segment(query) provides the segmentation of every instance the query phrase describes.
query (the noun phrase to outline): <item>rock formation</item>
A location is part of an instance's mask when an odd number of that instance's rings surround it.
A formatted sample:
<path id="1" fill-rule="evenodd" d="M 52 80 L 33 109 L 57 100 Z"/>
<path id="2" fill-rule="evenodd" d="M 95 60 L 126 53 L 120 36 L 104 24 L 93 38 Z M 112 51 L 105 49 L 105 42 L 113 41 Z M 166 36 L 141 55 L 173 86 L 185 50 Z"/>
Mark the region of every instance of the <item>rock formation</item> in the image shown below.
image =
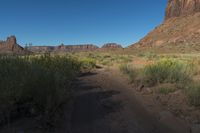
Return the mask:
<path id="1" fill-rule="evenodd" d="M 66 45 L 62 44 L 58 46 L 34 46 L 28 47 L 28 50 L 32 52 L 38 53 L 55 52 L 77 52 L 86 51 L 101 50 L 105 50 L 118 49 L 122 48 L 122 46 L 116 43 L 107 43 L 103 45 L 102 48 L 97 47 L 96 45 L 90 44 L 74 45 Z"/>
<path id="2" fill-rule="evenodd" d="M 92 44 L 85 44 L 81 45 L 68 45 L 64 46 L 66 45 L 61 45 L 57 47 L 57 50 L 62 51 L 72 52 L 85 51 L 95 50 L 99 48 L 98 47 Z"/>
<path id="3" fill-rule="evenodd" d="M 166 18 L 166 20 L 173 17 L 178 17 L 182 16 L 191 15 L 195 13 L 200 11 L 200 0 L 169 0 L 168 3 L 166 10 L 165 20 Z"/>
<path id="4" fill-rule="evenodd" d="M 34 46 L 28 47 L 28 51 L 29 50 L 33 52 L 39 53 L 52 52 L 74 52 L 87 51 L 94 50 L 98 49 L 98 47 L 92 44 L 75 45 L 62 45 L 64 44 L 57 46 Z"/>
<path id="5" fill-rule="evenodd" d="M 12 36 L 8 37 L 6 41 L 0 41 L 0 53 L 11 53 L 9 52 L 13 53 L 11 52 L 16 53 L 20 53 L 24 51 L 24 48 L 17 44 L 17 41 L 15 36 Z"/>
<path id="6" fill-rule="evenodd" d="M 123 47 L 119 44 L 115 43 L 106 43 L 108 44 L 104 44 L 102 47 L 102 49 L 118 49 Z"/>
<path id="7" fill-rule="evenodd" d="M 55 48 L 54 46 L 31 46 L 27 48 L 29 51 L 36 53 L 43 53 L 52 52 L 56 49 Z"/>
<path id="8" fill-rule="evenodd" d="M 168 0 L 168 4 L 166 10 L 165 20 L 162 24 L 157 27 L 146 36 L 137 43 L 131 46 L 136 47 L 166 47 L 170 46 L 191 47 L 200 48 L 200 0 Z"/>

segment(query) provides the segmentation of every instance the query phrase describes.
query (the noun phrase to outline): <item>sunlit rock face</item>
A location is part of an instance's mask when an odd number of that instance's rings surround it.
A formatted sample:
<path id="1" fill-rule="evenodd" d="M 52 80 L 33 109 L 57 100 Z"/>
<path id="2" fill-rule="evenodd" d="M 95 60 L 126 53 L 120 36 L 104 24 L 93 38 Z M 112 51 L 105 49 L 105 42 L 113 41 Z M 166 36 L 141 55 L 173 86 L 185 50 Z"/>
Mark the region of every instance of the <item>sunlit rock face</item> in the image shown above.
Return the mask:
<path id="1" fill-rule="evenodd" d="M 177 46 L 175 47 L 180 47 L 180 49 L 184 47 L 196 49 L 200 49 L 200 0 L 168 0 L 168 3 L 166 9 L 165 15 L 165 19 L 162 24 L 161 24 L 154 29 L 138 42 L 135 44 L 131 45 L 131 47 L 159 47 L 163 48 Z"/>
<path id="2" fill-rule="evenodd" d="M 165 16 L 165 20 L 166 20 L 173 17 L 178 17 L 182 16 L 191 15 L 197 12 L 200 12 L 200 0 L 168 0 L 168 4 L 166 10 Z"/>

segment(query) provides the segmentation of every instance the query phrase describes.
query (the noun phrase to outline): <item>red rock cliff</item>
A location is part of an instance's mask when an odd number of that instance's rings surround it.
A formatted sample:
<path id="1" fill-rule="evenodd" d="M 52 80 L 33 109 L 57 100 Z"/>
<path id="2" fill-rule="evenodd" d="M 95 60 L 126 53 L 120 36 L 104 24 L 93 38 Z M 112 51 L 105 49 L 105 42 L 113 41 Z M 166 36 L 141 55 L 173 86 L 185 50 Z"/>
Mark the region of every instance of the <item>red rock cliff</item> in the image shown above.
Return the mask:
<path id="1" fill-rule="evenodd" d="M 168 0 L 168 4 L 166 10 L 165 16 L 165 20 L 169 19 L 169 18 L 182 16 L 189 15 L 193 14 L 197 12 L 200 12 L 200 0 Z"/>
<path id="2" fill-rule="evenodd" d="M 199 49 L 200 45 L 200 0 L 168 0 L 168 4 L 166 8 L 166 10 L 165 21 L 160 25 L 150 32 L 143 38 L 137 43 L 130 46 L 139 47 L 162 47 L 160 48 L 174 46 L 179 47 L 180 45 L 180 49 L 186 47 L 184 48 L 195 49 Z"/>
<path id="3" fill-rule="evenodd" d="M 17 41 L 15 36 L 12 36 L 8 37 L 6 41 L 0 41 L 0 52 L 3 53 L 12 52 L 19 53 L 23 51 L 24 49 L 24 48 L 17 44 Z"/>

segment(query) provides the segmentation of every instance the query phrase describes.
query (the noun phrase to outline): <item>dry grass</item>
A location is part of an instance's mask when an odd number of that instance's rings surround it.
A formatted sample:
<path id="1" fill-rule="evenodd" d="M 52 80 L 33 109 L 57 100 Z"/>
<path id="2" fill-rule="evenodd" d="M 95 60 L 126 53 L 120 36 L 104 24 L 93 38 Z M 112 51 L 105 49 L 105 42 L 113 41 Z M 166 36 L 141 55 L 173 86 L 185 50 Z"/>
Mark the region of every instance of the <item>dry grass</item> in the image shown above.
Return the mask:
<path id="1" fill-rule="evenodd" d="M 62 109 L 63 106 L 68 100 L 71 96 L 71 82 L 81 70 L 90 69 L 94 68 L 95 64 L 94 60 L 86 59 L 79 59 L 66 56 L 52 56 L 47 55 L 43 56 L 28 56 L 24 57 L 2 56 L 0 58 L 0 106 L 0 124 L 9 123 L 13 119 L 19 116 L 40 116 L 40 121 L 53 125 L 56 123 L 56 118 L 58 114 Z"/>

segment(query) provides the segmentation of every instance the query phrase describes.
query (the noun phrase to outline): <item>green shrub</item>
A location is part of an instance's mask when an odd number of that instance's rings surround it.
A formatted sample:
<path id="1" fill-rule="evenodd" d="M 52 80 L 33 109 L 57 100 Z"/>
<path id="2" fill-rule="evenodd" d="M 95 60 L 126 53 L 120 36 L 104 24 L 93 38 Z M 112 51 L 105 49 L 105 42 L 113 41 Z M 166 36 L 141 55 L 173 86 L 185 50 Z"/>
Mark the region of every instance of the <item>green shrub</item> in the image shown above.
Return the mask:
<path id="1" fill-rule="evenodd" d="M 101 64 L 105 66 L 111 66 L 112 65 L 112 61 L 110 60 L 105 59 L 101 61 Z"/>
<path id="2" fill-rule="evenodd" d="M 82 69 L 93 68 L 96 63 L 91 60 L 87 59 L 87 60 L 78 61 L 77 59 L 69 57 L 52 56 L 46 55 L 44 56 L 34 57 L 30 56 L 26 57 L 12 57 L 4 56 L 0 57 L 0 119 L 0 124 L 7 122 L 11 119 L 21 115 L 33 115 L 40 116 L 48 122 L 53 122 L 57 112 L 61 109 L 63 104 L 67 102 L 71 95 L 71 82 L 75 77 Z"/>
<path id="3" fill-rule="evenodd" d="M 81 70 L 85 71 L 89 71 L 88 72 L 92 70 L 92 69 L 96 67 L 96 61 L 94 59 L 90 58 L 83 58 L 79 60 L 81 64 Z"/>
<path id="4" fill-rule="evenodd" d="M 144 53 L 144 56 L 150 60 L 153 59 L 157 59 L 158 57 L 159 56 L 155 53 L 151 52 L 146 52 L 148 53 Z"/>
<path id="5" fill-rule="evenodd" d="M 127 63 L 132 61 L 132 57 L 130 56 L 122 55 L 124 56 L 118 56 L 117 59 L 117 63 Z"/>
<path id="6" fill-rule="evenodd" d="M 138 71 L 135 69 L 134 68 L 132 65 L 128 64 L 124 64 L 120 65 L 120 71 L 124 74 L 128 75 L 129 78 L 131 82 L 134 82 L 138 75 Z"/>
<path id="7" fill-rule="evenodd" d="M 190 103 L 195 106 L 200 106 L 200 85 L 198 84 L 192 84 L 194 85 L 190 85 L 186 90 L 187 91 L 185 91 Z"/>
<path id="8" fill-rule="evenodd" d="M 174 88 L 166 87 L 159 87 L 158 89 L 157 87 L 157 91 L 156 89 L 157 93 L 159 93 L 165 95 L 166 95 L 175 91 L 175 89 Z"/>
<path id="9" fill-rule="evenodd" d="M 149 85 L 153 85 L 159 83 L 182 83 L 190 81 L 190 76 L 187 72 L 187 65 L 184 65 L 186 64 L 180 62 L 180 61 L 168 59 L 163 59 L 165 60 L 161 60 L 156 63 L 152 65 L 149 65 L 144 68 L 144 81 Z"/>

